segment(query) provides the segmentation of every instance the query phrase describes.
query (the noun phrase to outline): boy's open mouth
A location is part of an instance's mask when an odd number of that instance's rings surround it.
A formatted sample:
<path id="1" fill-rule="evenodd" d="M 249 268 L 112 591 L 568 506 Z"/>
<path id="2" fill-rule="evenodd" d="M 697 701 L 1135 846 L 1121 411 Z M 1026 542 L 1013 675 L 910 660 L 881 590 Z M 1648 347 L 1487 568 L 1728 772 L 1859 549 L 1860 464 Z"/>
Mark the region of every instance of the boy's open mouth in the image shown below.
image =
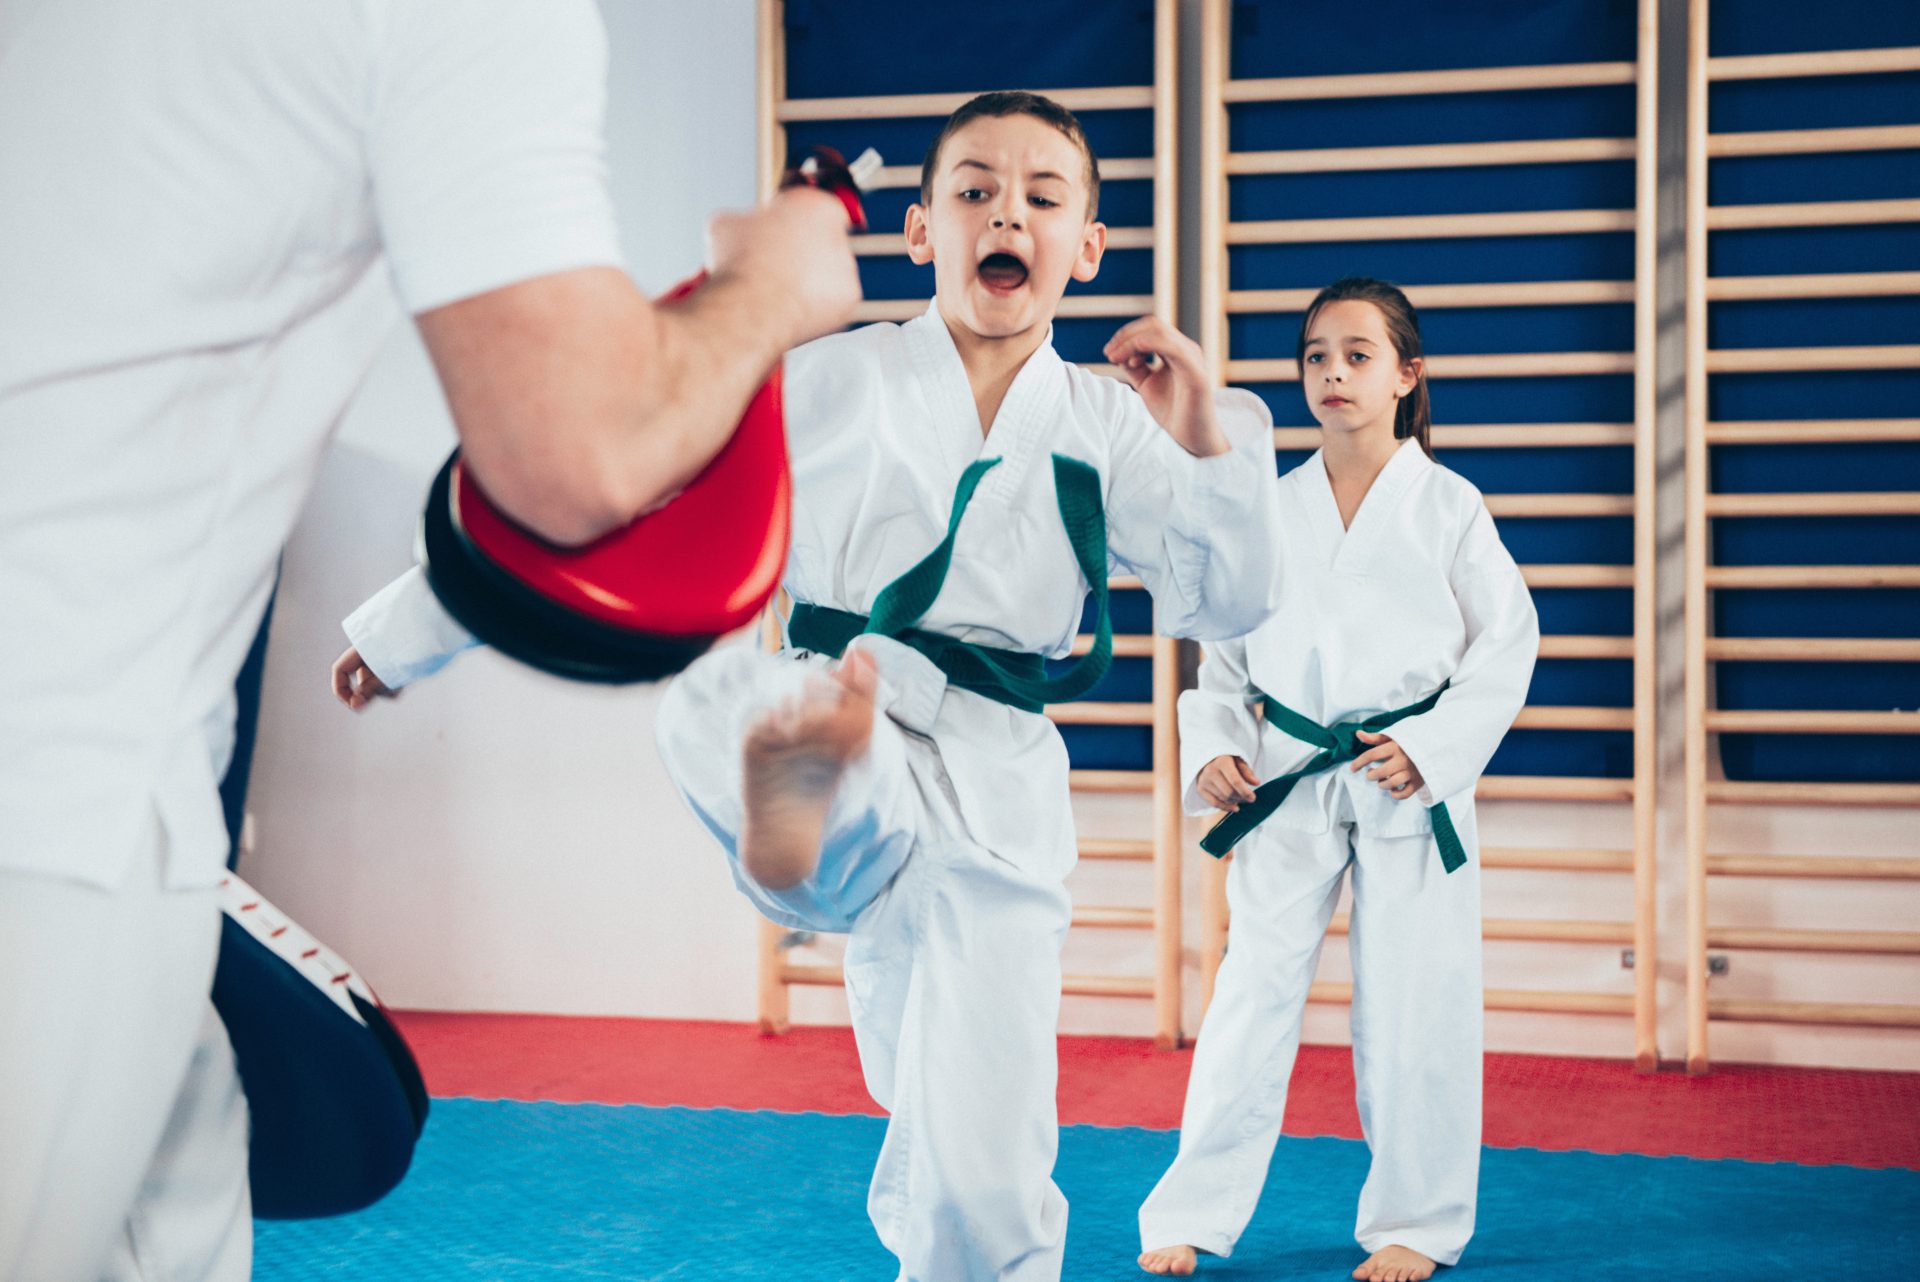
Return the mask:
<path id="1" fill-rule="evenodd" d="M 1020 259 L 1010 253 L 993 253 L 984 258 L 978 265 L 979 280 L 989 289 L 996 292 L 1010 292 L 1024 285 L 1028 277 L 1028 268 Z"/>

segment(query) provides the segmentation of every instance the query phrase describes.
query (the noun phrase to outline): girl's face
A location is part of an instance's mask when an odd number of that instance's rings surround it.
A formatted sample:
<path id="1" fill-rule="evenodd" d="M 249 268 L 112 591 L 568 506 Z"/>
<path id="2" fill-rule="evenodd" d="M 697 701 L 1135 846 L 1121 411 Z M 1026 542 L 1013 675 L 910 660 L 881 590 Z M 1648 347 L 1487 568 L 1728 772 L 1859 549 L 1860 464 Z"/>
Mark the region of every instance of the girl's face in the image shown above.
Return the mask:
<path id="1" fill-rule="evenodd" d="M 1304 348 L 1301 384 L 1314 417 L 1328 433 L 1356 433 L 1382 431 L 1391 438 L 1398 402 L 1417 385 L 1421 361 L 1402 362 L 1389 336 L 1383 313 L 1373 303 L 1349 299 L 1326 303 L 1314 316 Z"/>

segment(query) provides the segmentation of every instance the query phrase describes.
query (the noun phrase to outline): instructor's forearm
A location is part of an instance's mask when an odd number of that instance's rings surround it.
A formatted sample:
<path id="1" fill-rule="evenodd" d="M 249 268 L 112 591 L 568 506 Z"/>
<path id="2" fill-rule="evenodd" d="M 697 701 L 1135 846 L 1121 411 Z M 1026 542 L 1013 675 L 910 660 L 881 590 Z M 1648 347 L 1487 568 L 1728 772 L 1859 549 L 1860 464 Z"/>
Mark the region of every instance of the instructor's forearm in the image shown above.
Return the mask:
<path id="1" fill-rule="evenodd" d="M 624 524 L 683 488 L 728 441 L 743 409 L 784 350 L 803 334 L 791 303 L 768 287 L 717 277 L 683 302 L 662 308 L 647 301 L 624 274 L 611 269 L 586 269 L 513 286 L 423 315 L 419 323 L 447 394 L 469 466 L 501 509 L 540 535 L 561 544 L 582 544 Z"/>
<path id="2" fill-rule="evenodd" d="M 743 411 L 789 346 L 799 339 L 801 324 L 786 301 L 748 283 L 715 277 L 684 301 L 656 310 L 655 383 L 609 463 L 625 471 L 626 520 L 659 504 L 693 480 L 731 439 Z"/>

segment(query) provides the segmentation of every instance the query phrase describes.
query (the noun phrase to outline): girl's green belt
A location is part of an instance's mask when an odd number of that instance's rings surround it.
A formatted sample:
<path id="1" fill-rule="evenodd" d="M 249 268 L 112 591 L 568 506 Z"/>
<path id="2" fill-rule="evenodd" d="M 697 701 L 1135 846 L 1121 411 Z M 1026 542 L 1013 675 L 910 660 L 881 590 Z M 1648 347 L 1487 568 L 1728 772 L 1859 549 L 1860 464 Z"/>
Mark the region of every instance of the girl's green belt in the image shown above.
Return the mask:
<path id="1" fill-rule="evenodd" d="M 1321 749 L 1301 767 L 1257 786 L 1254 800 L 1223 816 L 1200 841 L 1202 849 L 1219 858 L 1230 852 L 1245 835 L 1274 813 L 1300 779 L 1352 760 L 1367 749 L 1356 737 L 1360 732 L 1377 733 L 1406 718 L 1431 710 L 1450 684 L 1450 680 L 1418 702 L 1357 721 L 1347 721 L 1324 727 L 1257 690 L 1253 692 L 1264 701 L 1264 719 L 1291 737 Z M 1451 874 L 1466 862 L 1465 853 L 1444 801 L 1427 808 L 1444 870 Z"/>
<path id="2" fill-rule="evenodd" d="M 955 535 L 980 479 L 1001 459 L 981 459 L 968 467 L 958 482 L 946 537 L 925 557 L 878 593 L 870 617 L 797 601 L 787 624 L 791 646 L 838 657 L 853 638 L 865 634 L 888 636 L 921 652 L 945 673 L 949 683 L 1029 712 L 1084 696 L 1106 675 L 1112 660 L 1112 630 L 1109 612 L 1105 521 L 1098 470 L 1082 462 L 1057 454 L 1052 456 L 1057 506 L 1077 563 L 1093 591 L 1097 610 L 1096 631 L 1091 651 L 1059 676 L 1048 679 L 1043 656 L 970 643 L 914 627 L 935 602 L 950 567 Z"/>

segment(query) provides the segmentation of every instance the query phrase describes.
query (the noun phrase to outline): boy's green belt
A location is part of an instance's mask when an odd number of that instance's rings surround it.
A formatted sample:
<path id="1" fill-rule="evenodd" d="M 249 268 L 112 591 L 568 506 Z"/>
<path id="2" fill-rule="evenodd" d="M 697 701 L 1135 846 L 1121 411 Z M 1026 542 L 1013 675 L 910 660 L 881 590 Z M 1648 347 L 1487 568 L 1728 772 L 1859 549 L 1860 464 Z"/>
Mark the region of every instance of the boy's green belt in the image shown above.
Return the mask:
<path id="1" fill-rule="evenodd" d="M 1254 800 L 1221 817 L 1199 843 L 1207 853 L 1219 858 L 1230 852 L 1243 836 L 1273 814 L 1300 779 L 1352 760 L 1367 749 L 1357 738 L 1359 732 L 1377 733 L 1399 721 L 1430 710 L 1450 684 L 1450 680 L 1418 702 L 1360 720 L 1324 726 L 1300 714 L 1255 689 L 1264 703 L 1264 719 L 1289 736 L 1322 749 L 1300 768 L 1257 786 Z M 1427 808 L 1444 870 L 1451 874 L 1466 862 L 1465 852 L 1443 801 Z"/>
<path id="2" fill-rule="evenodd" d="M 1108 605 L 1105 522 L 1098 471 L 1082 462 L 1057 454 L 1052 455 L 1057 505 L 1078 565 L 1095 593 L 1098 623 L 1091 651 L 1060 676 L 1048 680 L 1041 655 L 978 645 L 913 627 L 934 603 L 949 570 L 955 534 L 980 479 L 1001 459 L 980 459 L 967 468 L 957 485 L 947 535 L 928 555 L 877 594 L 871 617 L 797 601 L 788 622 L 788 638 L 792 646 L 838 657 L 853 638 L 865 634 L 885 635 L 920 651 L 945 673 L 950 683 L 1026 711 L 1039 712 L 1048 704 L 1081 698 L 1103 678 L 1112 662 L 1112 633 Z"/>

